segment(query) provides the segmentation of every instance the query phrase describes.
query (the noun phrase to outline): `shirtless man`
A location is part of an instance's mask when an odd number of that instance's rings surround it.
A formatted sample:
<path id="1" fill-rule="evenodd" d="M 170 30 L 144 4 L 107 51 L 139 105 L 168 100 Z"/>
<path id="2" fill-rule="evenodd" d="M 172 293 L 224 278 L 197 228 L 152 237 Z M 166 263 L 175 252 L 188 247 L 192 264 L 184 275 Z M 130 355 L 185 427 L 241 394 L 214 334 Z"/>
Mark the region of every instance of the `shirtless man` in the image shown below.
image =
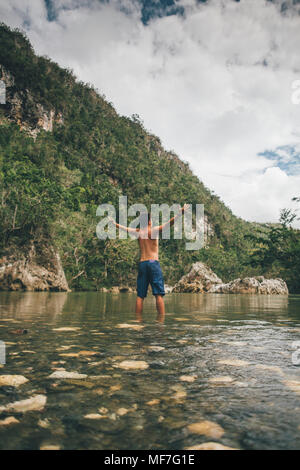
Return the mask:
<path id="1" fill-rule="evenodd" d="M 159 234 L 169 223 L 171 227 L 177 218 L 188 208 L 187 204 L 182 207 L 180 212 L 174 217 L 167 222 L 159 226 L 152 227 L 151 215 L 148 213 L 148 226 L 147 224 L 139 229 L 135 229 L 121 225 L 112 220 L 116 227 L 136 236 L 138 240 L 140 251 L 140 259 L 138 271 L 137 284 L 136 314 L 138 320 L 142 321 L 143 302 L 147 294 L 149 283 L 152 288 L 152 292 L 156 299 L 156 306 L 158 314 L 157 320 L 163 322 L 165 314 L 165 309 L 163 297 L 165 295 L 163 274 L 160 266 L 158 252 L 159 254 L 159 245 L 158 240 Z"/>

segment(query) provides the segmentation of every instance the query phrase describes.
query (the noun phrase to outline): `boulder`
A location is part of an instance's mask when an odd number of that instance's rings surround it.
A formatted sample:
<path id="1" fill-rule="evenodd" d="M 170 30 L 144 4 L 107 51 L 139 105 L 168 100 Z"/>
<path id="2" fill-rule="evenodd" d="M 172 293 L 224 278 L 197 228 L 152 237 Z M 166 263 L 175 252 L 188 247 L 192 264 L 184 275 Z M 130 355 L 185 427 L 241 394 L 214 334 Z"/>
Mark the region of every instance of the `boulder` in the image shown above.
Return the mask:
<path id="1" fill-rule="evenodd" d="M 283 295 L 288 295 L 288 288 L 286 282 L 281 279 L 267 279 L 262 276 L 252 277 L 248 277 L 241 279 L 239 278 L 224 284 L 221 279 L 207 266 L 204 263 L 198 262 L 193 264 L 190 272 L 182 277 L 174 287 L 172 292 L 179 293 L 187 292 L 194 293 L 212 293 L 247 294 Z"/>
<path id="2" fill-rule="evenodd" d="M 209 291 L 210 293 L 245 294 L 253 294 L 276 295 L 288 295 L 289 291 L 286 283 L 281 279 L 266 279 L 262 276 L 257 277 L 247 277 L 243 279 L 236 279 L 228 283 L 220 284 L 211 287 Z"/>
<path id="3" fill-rule="evenodd" d="M 178 293 L 183 292 L 199 293 L 208 292 L 212 287 L 223 284 L 221 279 L 207 266 L 201 262 L 197 262 L 192 265 L 190 272 L 182 277 L 179 281 L 174 287 L 172 292 Z"/>
<path id="4" fill-rule="evenodd" d="M 51 246 L 37 246 L 32 242 L 30 246 L 26 248 L 21 252 L 15 249 L 13 254 L 8 254 L 0 259 L 0 290 L 4 290 L 17 291 L 21 290 L 28 291 L 70 291 L 68 285 L 58 252 Z"/>
<path id="5" fill-rule="evenodd" d="M 173 287 L 169 285 L 165 284 L 164 287 L 166 295 L 167 294 L 172 292 L 173 291 Z"/>

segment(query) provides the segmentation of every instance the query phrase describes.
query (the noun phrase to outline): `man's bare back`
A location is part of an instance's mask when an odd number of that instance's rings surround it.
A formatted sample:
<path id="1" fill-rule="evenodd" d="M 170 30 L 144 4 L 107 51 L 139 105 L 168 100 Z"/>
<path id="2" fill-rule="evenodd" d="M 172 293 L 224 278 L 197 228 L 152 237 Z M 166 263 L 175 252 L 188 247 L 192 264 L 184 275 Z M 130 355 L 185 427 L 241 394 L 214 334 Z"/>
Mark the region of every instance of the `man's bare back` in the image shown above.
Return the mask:
<path id="1" fill-rule="evenodd" d="M 151 239 L 151 235 L 149 236 L 148 234 L 148 238 L 144 238 L 141 236 L 138 237 L 138 241 L 140 250 L 140 261 L 153 260 L 158 260 L 159 258 L 159 243 L 158 237 Z"/>

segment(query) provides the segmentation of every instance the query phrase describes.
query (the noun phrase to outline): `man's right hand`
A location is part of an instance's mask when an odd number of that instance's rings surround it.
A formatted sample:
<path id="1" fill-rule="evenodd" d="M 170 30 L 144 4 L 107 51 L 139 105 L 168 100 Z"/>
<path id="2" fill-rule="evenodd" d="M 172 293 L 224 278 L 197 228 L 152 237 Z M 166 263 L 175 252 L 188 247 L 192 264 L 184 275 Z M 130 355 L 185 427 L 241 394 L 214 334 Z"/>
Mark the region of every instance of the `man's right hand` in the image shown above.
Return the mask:
<path id="1" fill-rule="evenodd" d="M 108 221 L 116 225 L 116 221 L 114 220 L 115 219 L 110 216 L 108 216 Z"/>

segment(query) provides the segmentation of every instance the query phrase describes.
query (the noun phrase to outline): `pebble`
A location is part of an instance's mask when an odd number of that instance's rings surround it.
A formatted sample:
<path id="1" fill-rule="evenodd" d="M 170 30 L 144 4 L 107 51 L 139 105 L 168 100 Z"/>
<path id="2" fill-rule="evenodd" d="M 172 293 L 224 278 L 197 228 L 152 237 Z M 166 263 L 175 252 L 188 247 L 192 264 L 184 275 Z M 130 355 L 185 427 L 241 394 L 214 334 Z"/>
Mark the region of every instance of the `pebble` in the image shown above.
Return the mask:
<path id="1" fill-rule="evenodd" d="M 54 379 L 76 379 L 80 380 L 88 378 L 86 374 L 80 374 L 76 372 L 68 372 L 64 370 L 56 370 L 56 371 L 52 373 L 49 377 L 49 378 Z"/>
<path id="2" fill-rule="evenodd" d="M 51 444 L 45 444 L 41 446 L 40 449 L 41 450 L 47 451 L 51 451 L 60 450 L 60 446 L 59 445 Z"/>
<path id="3" fill-rule="evenodd" d="M 125 360 L 114 366 L 126 370 L 133 370 L 137 369 L 144 370 L 148 368 L 150 366 L 144 361 Z"/>
<path id="4" fill-rule="evenodd" d="M 197 378 L 197 376 L 195 375 L 187 376 L 189 375 L 182 375 L 181 377 L 180 375 L 180 380 L 184 382 L 190 382 L 190 383 L 194 382 Z"/>
<path id="5" fill-rule="evenodd" d="M 127 414 L 130 410 L 129 410 L 125 408 L 120 408 L 117 410 L 117 414 L 120 416 L 123 416 Z"/>
<path id="6" fill-rule="evenodd" d="M 161 402 L 160 401 L 159 399 L 153 399 L 145 403 L 148 405 L 151 406 L 157 405 Z"/>
<path id="7" fill-rule="evenodd" d="M 19 420 L 15 419 L 17 418 L 12 417 L 8 417 L 3 420 L 0 420 L 0 427 L 3 426 L 7 426 L 12 424 L 16 424 L 19 423 Z"/>
<path id="8" fill-rule="evenodd" d="M 221 426 L 217 424 L 210 421 L 203 421 L 201 422 L 193 423 L 187 426 L 188 431 L 194 434 L 204 435 L 207 437 L 213 438 L 214 439 L 218 439 L 222 437 L 225 431 L 224 430 Z"/>
<path id="9" fill-rule="evenodd" d="M 204 443 L 196 445 L 190 447 L 186 447 L 185 450 L 203 450 L 210 451 L 208 450 L 215 451 L 228 451 L 239 450 L 237 449 L 228 447 L 223 445 L 219 443 L 213 442 L 206 442 L 208 443 Z"/>
<path id="10" fill-rule="evenodd" d="M 18 387 L 23 384 L 29 381 L 28 380 L 28 379 L 21 375 L 0 375 L 0 386 L 9 386 Z"/>
<path id="11" fill-rule="evenodd" d="M 83 417 L 86 419 L 96 420 L 106 418 L 108 417 L 105 415 L 94 413 L 90 413 L 92 414 L 88 414 Z"/>
<path id="12" fill-rule="evenodd" d="M 119 384 L 115 384 L 117 385 L 112 385 L 109 389 L 110 394 L 114 394 L 113 393 L 122 389 L 122 386 Z"/>
<path id="13" fill-rule="evenodd" d="M 28 411 L 39 411 L 43 410 L 45 406 L 47 401 L 47 397 L 44 395 L 37 395 L 27 399 L 8 404 L 5 406 L 0 407 L 0 412 L 5 411 L 27 412 Z"/>
<path id="14" fill-rule="evenodd" d="M 80 329 L 79 327 L 61 327 L 59 328 L 53 328 L 53 331 L 60 332 L 69 332 L 81 330 Z"/>
<path id="15" fill-rule="evenodd" d="M 142 325 L 130 324 L 124 323 L 122 323 L 117 325 L 117 328 L 127 328 L 132 329 L 138 331 L 143 329 L 145 327 Z"/>
<path id="16" fill-rule="evenodd" d="M 150 346 L 149 345 L 148 350 L 154 352 L 159 352 L 165 349 L 164 347 L 158 346 Z"/>
<path id="17" fill-rule="evenodd" d="M 43 420 L 41 418 L 38 422 L 38 426 L 39 426 L 44 429 L 46 429 L 50 427 L 50 423 L 48 419 L 47 418 Z"/>
<path id="18" fill-rule="evenodd" d="M 209 377 L 208 382 L 215 384 L 221 384 L 232 383 L 234 379 L 229 376 L 218 376 L 220 377 L 216 377 L 210 378 Z"/>

